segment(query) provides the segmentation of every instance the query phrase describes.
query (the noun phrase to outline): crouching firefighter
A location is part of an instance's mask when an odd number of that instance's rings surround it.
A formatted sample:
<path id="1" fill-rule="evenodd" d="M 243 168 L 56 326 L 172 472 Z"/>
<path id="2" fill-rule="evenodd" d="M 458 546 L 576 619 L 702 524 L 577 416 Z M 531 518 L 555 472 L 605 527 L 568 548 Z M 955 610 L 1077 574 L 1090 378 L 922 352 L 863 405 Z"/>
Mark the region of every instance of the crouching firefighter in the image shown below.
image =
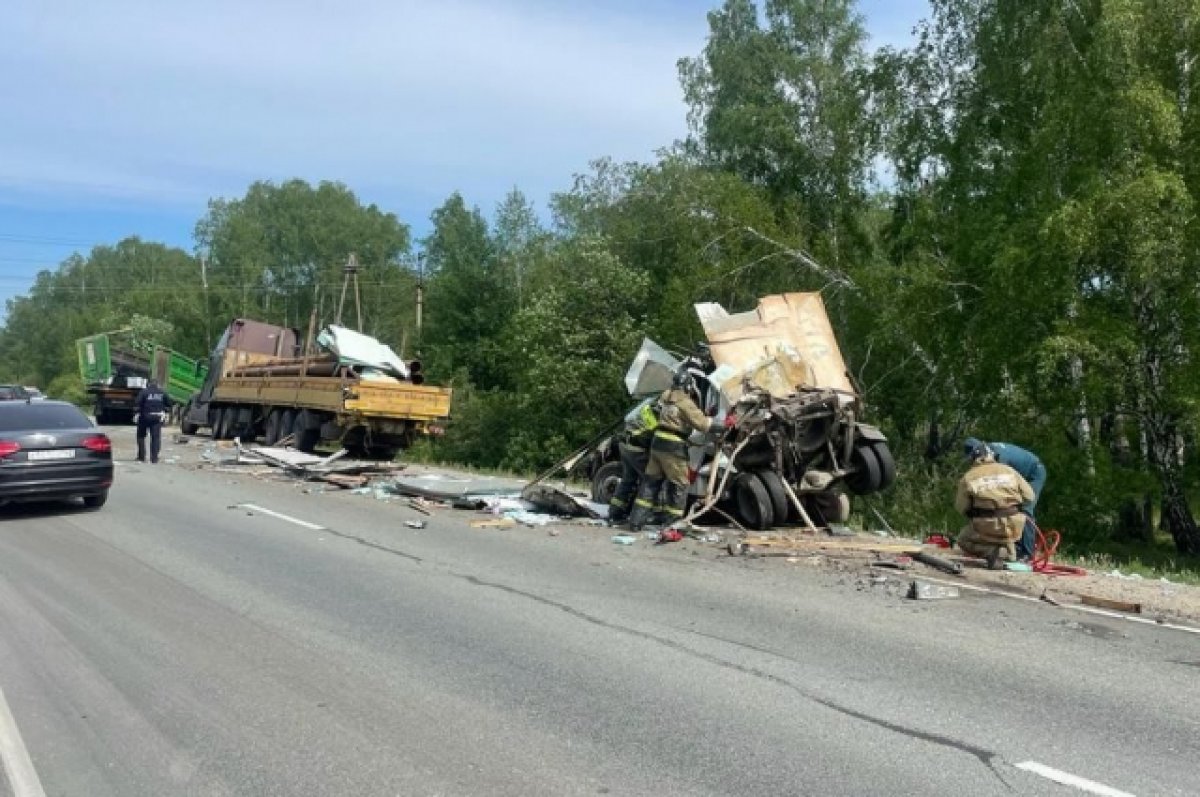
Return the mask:
<path id="1" fill-rule="evenodd" d="M 955 503 L 956 509 L 967 516 L 969 522 L 958 537 L 958 545 L 966 554 L 985 558 L 990 569 L 1001 568 L 1000 560 L 1011 561 L 1016 559 L 1015 543 L 1021 540 L 1027 518 L 1020 507 L 1033 499 L 1033 490 L 1026 480 L 1014 469 L 997 461 L 994 451 L 985 443 L 977 443 L 970 453 L 971 467 L 959 481 Z"/>
<path id="2" fill-rule="evenodd" d="M 620 481 L 610 501 L 609 522 L 617 524 L 625 522 L 630 516 L 633 502 L 646 471 L 650 456 L 650 447 L 658 422 L 657 411 L 657 401 L 648 399 L 638 406 L 627 418 L 624 430 L 618 444 L 622 473 Z"/>
<path id="3" fill-rule="evenodd" d="M 689 483 L 687 438 L 694 432 L 713 432 L 722 430 L 724 424 L 705 415 L 697 405 L 698 389 L 693 376 L 685 369 L 681 369 L 674 377 L 671 388 L 663 393 L 659 400 L 658 423 L 650 447 L 650 456 L 630 521 L 631 530 L 638 531 L 646 524 L 652 513 L 662 513 L 667 523 L 673 523 L 683 517 Z M 734 421 L 731 415 L 727 420 Z"/>

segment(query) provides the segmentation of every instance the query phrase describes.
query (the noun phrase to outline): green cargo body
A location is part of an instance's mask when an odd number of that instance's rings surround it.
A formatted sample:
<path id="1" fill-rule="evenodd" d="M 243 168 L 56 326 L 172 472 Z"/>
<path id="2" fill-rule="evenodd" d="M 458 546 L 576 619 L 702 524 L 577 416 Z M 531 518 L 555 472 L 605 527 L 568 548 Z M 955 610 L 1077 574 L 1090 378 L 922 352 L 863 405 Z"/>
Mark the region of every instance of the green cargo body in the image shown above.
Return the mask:
<path id="1" fill-rule="evenodd" d="M 150 342 L 135 339 L 126 329 L 81 338 L 76 342 L 80 373 L 88 393 L 95 397 L 96 417 L 101 422 L 127 420 L 132 417 L 133 410 L 127 395 L 131 390 L 122 384 L 112 385 L 113 378 L 121 374 L 131 377 L 152 378 L 160 384 L 173 402 L 181 406 L 201 387 L 207 373 L 207 364 Z"/>

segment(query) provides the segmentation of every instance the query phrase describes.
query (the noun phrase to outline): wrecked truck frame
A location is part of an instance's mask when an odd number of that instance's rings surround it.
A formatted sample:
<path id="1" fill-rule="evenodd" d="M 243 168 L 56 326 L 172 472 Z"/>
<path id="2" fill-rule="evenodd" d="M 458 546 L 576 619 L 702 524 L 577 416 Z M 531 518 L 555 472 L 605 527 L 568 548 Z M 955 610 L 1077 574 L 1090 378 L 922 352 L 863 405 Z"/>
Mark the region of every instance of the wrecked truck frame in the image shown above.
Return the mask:
<path id="1" fill-rule="evenodd" d="M 708 341 L 705 356 L 691 358 L 691 364 L 707 360 L 705 409 L 717 416 L 732 412 L 738 418 L 734 435 L 717 442 L 693 436 L 690 454 L 692 481 L 688 498 L 694 503 L 704 498 L 751 529 L 761 530 L 812 519 L 825 525 L 843 523 L 850 517 L 850 494 L 862 496 L 885 490 L 894 482 L 897 469 L 886 438 L 878 428 L 862 421 L 865 404 L 848 373 L 819 293 L 793 293 L 763 297 L 754 311 L 732 315 L 713 303 L 695 305 Z M 575 465 L 591 479 L 593 500 L 608 501 L 620 477 L 618 434 L 602 439 Z M 627 387 L 634 396 L 664 388 L 663 380 L 682 364 L 647 339 L 626 376 Z M 720 494 L 710 490 L 709 479 L 724 487 Z M 650 370 L 658 379 L 645 377 Z"/>

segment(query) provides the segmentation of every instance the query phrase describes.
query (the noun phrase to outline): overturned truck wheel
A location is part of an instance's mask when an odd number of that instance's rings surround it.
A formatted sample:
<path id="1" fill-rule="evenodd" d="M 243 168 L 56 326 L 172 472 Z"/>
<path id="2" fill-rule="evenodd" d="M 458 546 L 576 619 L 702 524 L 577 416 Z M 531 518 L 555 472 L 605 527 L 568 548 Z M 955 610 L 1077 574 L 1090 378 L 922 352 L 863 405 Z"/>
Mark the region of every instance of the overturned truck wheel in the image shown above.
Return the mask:
<path id="1" fill-rule="evenodd" d="M 774 524 L 774 512 L 772 500 L 762 480 L 755 473 L 742 473 L 737 478 L 735 485 L 735 492 L 739 516 L 747 527 L 756 530 L 766 530 Z"/>
<path id="2" fill-rule="evenodd" d="M 591 485 L 592 500 L 606 505 L 610 502 L 620 482 L 623 469 L 620 462 L 609 462 L 598 468 L 592 478 Z"/>
<path id="3" fill-rule="evenodd" d="M 760 471 L 758 475 L 770 499 L 773 519 L 772 524 L 779 525 L 789 521 L 792 512 L 790 501 L 781 476 L 776 471 Z"/>
<path id="4" fill-rule="evenodd" d="M 845 484 L 850 491 L 858 495 L 864 495 L 878 491 L 881 487 L 883 474 L 882 466 L 876 453 L 870 445 L 858 445 L 853 450 L 850 462 L 853 472 L 845 478 Z"/>

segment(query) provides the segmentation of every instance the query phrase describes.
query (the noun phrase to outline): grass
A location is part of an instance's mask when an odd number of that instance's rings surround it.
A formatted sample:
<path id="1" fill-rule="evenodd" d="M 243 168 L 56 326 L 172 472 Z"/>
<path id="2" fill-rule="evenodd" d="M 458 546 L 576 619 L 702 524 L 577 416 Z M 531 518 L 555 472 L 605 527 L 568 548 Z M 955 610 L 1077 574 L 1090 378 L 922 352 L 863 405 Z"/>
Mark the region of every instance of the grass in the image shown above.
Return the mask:
<path id="1" fill-rule="evenodd" d="M 1090 543 L 1087 551 L 1071 550 L 1069 545 L 1056 556 L 1056 561 L 1077 565 L 1098 572 L 1110 572 L 1115 569 L 1126 575 L 1136 574 L 1149 579 L 1166 578 L 1174 583 L 1200 585 L 1200 560 L 1179 556 L 1169 535 L 1158 535 L 1153 542 L 1139 543 L 1108 540 L 1100 540 Z"/>

